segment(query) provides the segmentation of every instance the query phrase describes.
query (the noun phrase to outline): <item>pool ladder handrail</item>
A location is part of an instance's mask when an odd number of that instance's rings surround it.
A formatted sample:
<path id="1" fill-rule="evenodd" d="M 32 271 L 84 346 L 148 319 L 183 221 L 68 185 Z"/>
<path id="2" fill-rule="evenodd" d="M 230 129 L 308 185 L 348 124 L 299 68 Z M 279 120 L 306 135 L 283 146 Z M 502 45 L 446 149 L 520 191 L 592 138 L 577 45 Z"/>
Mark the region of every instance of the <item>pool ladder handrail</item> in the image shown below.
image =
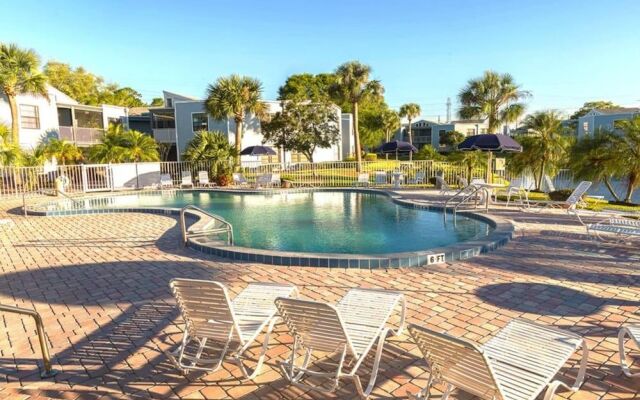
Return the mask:
<path id="1" fill-rule="evenodd" d="M 6 305 L 0 305 L 0 312 L 5 312 L 30 316 L 34 319 L 38 336 L 41 353 L 43 361 L 44 370 L 40 375 L 43 380 L 54 376 L 59 372 L 52 368 L 51 358 L 45 336 L 44 326 L 40 315 L 37 311 L 29 309 Z"/>
<path id="2" fill-rule="evenodd" d="M 477 207 L 477 203 L 478 199 L 477 195 L 479 192 L 483 192 L 485 196 L 489 196 L 490 194 L 486 187 L 479 186 L 472 184 L 462 188 L 455 194 L 445 202 L 444 209 L 443 213 L 445 222 L 447 217 L 447 211 L 449 208 L 449 203 L 455 199 L 459 197 L 463 196 L 453 207 L 453 214 L 455 219 L 457 212 L 458 208 L 469 200 L 474 198 L 475 202 L 475 207 Z M 486 210 L 488 213 L 488 202 L 486 202 Z M 485 197 L 486 200 L 489 197 Z"/>
<path id="3" fill-rule="evenodd" d="M 80 204 L 82 203 L 63 192 L 52 189 L 45 189 L 41 188 L 30 191 L 26 191 L 22 193 L 23 213 L 24 217 L 28 216 L 27 205 L 27 195 L 36 195 L 38 194 L 50 196 L 53 195 L 61 195 L 67 199 L 71 200 L 72 203 L 76 204 Z"/>
<path id="4" fill-rule="evenodd" d="M 189 237 L 198 236 L 202 236 L 210 234 L 223 233 L 227 233 L 227 245 L 234 245 L 234 239 L 233 228 L 230 223 L 220 216 L 206 211 L 194 205 L 186 205 L 180 211 L 180 223 L 182 236 L 184 245 L 187 245 Z M 193 232 L 189 232 L 186 226 L 186 221 L 185 214 L 191 212 L 195 211 L 205 215 L 221 225 L 216 227 L 215 223 L 213 228 L 207 228 Z"/>

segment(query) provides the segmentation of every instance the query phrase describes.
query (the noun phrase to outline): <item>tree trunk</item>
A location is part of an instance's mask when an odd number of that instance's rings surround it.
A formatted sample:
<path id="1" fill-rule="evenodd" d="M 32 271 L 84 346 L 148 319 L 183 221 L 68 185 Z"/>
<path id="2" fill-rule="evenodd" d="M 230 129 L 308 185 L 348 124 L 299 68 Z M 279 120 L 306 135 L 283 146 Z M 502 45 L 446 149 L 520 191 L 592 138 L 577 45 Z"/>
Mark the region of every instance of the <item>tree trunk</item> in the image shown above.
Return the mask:
<path id="1" fill-rule="evenodd" d="M 630 173 L 628 177 L 628 181 L 627 192 L 625 197 L 625 201 L 626 203 L 630 203 L 632 198 L 638 176 L 634 173 Z"/>
<path id="2" fill-rule="evenodd" d="M 409 117 L 408 122 L 408 130 L 409 142 L 412 146 L 413 145 L 412 138 L 412 129 L 411 120 Z M 411 162 L 413 152 L 410 149 L 409 154 L 409 159 Z"/>
<path id="3" fill-rule="evenodd" d="M 609 179 L 609 177 L 604 177 L 603 182 L 604 180 L 605 185 L 611 194 L 614 198 L 616 202 L 620 202 L 620 199 L 613 187 Z"/>
<path id="4" fill-rule="evenodd" d="M 11 117 L 12 122 L 11 125 L 11 140 L 14 144 L 19 145 L 19 130 L 18 113 L 16 100 L 14 96 L 8 95 L 8 99 L 10 107 Z"/>
<path id="5" fill-rule="evenodd" d="M 544 158 L 541 160 L 540 171 L 537 183 L 536 184 L 536 190 L 541 190 L 542 186 L 543 176 L 544 178 L 545 167 L 546 161 Z"/>
<path id="6" fill-rule="evenodd" d="M 361 165 L 362 161 L 361 148 L 360 143 L 358 117 L 358 103 L 354 101 L 353 105 L 354 115 L 354 142 L 355 152 L 357 164 L 357 170 L 359 173 L 362 169 Z"/>
<path id="7" fill-rule="evenodd" d="M 243 124 L 243 120 L 241 119 L 237 119 L 235 120 L 236 124 L 235 143 L 237 151 L 237 152 L 235 160 L 236 167 L 239 167 L 241 165 L 240 160 L 240 154 L 239 154 L 242 150 L 242 146 Z"/>

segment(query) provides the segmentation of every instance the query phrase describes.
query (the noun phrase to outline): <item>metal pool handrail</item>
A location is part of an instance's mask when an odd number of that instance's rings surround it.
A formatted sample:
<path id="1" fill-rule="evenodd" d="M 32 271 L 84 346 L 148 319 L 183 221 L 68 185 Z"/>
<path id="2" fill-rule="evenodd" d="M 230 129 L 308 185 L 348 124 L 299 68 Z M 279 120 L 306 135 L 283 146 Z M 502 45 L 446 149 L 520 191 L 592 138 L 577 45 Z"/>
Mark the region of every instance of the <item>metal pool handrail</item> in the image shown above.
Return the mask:
<path id="1" fill-rule="evenodd" d="M 180 223 L 183 242 L 186 246 L 189 236 L 197 235 L 199 236 L 208 234 L 223 233 L 227 233 L 227 243 L 232 246 L 234 242 L 233 228 L 232 225 L 220 216 L 206 211 L 193 205 L 187 205 L 180 210 Z M 190 211 L 196 211 L 206 215 L 222 225 L 222 227 L 205 228 L 196 232 L 188 232 L 186 225 L 185 214 Z"/>
<path id="2" fill-rule="evenodd" d="M 450 202 L 451 202 L 457 198 L 462 197 L 454 206 L 453 209 L 454 219 L 457 212 L 458 207 L 463 204 L 468 200 L 475 197 L 479 191 L 484 191 L 487 196 L 489 191 L 485 188 L 471 184 L 472 185 L 462 188 L 455 194 L 445 202 L 443 216 L 446 223 L 447 211 Z M 477 204 L 477 197 L 476 199 L 476 206 Z M 488 203 L 487 205 L 487 212 L 488 210 Z"/>
<path id="3" fill-rule="evenodd" d="M 43 379 L 55 376 L 59 371 L 52 369 L 51 359 L 47 344 L 45 340 L 45 334 L 42 319 L 37 311 L 8 305 L 0 305 L 0 312 L 5 312 L 18 314 L 31 316 L 35 321 L 44 368 L 44 371 L 40 375 Z"/>

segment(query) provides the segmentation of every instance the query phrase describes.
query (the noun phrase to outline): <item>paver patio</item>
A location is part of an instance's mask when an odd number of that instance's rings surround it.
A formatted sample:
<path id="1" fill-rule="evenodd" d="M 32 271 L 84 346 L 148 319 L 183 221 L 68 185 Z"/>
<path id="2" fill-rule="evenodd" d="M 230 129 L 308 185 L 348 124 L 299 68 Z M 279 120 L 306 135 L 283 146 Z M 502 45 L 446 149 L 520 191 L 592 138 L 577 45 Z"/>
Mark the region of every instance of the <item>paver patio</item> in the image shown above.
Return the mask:
<path id="1" fill-rule="evenodd" d="M 517 237 L 504 247 L 492 253 L 460 263 L 403 270 L 353 270 L 267 266 L 216 259 L 182 247 L 175 217 L 147 214 L 111 214 L 65 217 L 20 217 L 15 209 L 19 201 L 0 201 L 0 218 L 12 218 L 14 226 L 0 225 L 0 303 L 36 309 L 43 316 L 55 367 L 61 371 L 55 379 L 39 380 L 39 350 L 32 320 L 14 315 L 0 314 L 0 369 L 2 398 L 210 398 L 267 399 L 326 398 L 324 394 L 306 393 L 289 385 L 278 372 L 277 362 L 286 357 L 291 339 L 279 325 L 262 374 L 254 382 L 238 380 L 240 373 L 235 364 L 225 362 L 224 369 L 211 374 L 193 373 L 184 378 L 172 365 L 162 351 L 174 349 L 183 327 L 168 288 L 169 279 L 180 277 L 220 280 L 236 294 L 251 281 L 291 282 L 297 285 L 304 297 L 335 302 L 352 286 L 401 289 L 408 299 L 408 320 L 483 343 L 515 316 L 574 331 L 586 337 L 591 350 L 586 382 L 577 394 L 559 393 L 572 399 L 632 399 L 640 396 L 640 381 L 626 378 L 618 365 L 616 333 L 622 323 L 640 322 L 640 249 L 636 246 L 617 244 L 598 245 L 587 238 L 583 228 L 564 214 L 534 214 L 502 209 L 496 212 L 515 221 Z M 417 349 L 405 335 L 388 341 L 373 398 L 404 398 L 426 383 L 427 371 Z M 564 380 L 576 376 L 577 356 L 562 370 Z M 334 398 L 356 398 L 353 386 L 347 383 Z M 463 393 L 455 392 L 453 398 L 471 398 Z"/>

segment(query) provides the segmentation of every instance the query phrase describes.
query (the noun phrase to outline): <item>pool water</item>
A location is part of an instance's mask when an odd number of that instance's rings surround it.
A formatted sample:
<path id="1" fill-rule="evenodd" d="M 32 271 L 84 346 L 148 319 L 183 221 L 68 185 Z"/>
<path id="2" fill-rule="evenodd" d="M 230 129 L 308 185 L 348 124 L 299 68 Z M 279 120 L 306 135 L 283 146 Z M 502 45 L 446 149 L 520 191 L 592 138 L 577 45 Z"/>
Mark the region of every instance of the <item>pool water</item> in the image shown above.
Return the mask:
<path id="1" fill-rule="evenodd" d="M 235 245 L 269 250 L 323 253 L 378 254 L 426 250 L 484 236 L 492 230 L 487 223 L 458 215 L 455 228 L 451 220 L 445 225 L 442 213 L 398 205 L 385 195 L 352 191 L 313 191 L 307 192 L 262 194 L 207 191 L 185 191 L 168 194 L 112 196 L 106 203 L 104 197 L 99 203 L 99 207 L 164 207 L 179 208 L 191 204 L 221 216 L 233 225 Z M 98 202 L 92 207 L 89 199 L 89 208 L 97 208 Z"/>

